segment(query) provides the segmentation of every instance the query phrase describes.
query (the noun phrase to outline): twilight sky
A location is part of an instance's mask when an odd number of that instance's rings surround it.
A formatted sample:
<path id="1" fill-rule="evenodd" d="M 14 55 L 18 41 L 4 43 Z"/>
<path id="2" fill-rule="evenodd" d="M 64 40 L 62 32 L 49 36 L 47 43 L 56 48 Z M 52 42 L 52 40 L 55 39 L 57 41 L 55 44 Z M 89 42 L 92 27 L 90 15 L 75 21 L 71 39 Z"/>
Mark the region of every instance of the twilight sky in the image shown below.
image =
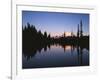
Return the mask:
<path id="1" fill-rule="evenodd" d="M 41 30 L 42 33 L 44 33 L 44 31 L 47 31 L 48 35 L 50 32 L 51 36 L 55 36 L 57 35 L 61 36 L 64 32 L 66 32 L 68 36 L 72 30 L 76 35 L 77 29 L 78 24 L 80 24 L 80 20 L 82 20 L 83 24 L 83 30 L 84 34 L 89 34 L 89 14 L 77 13 L 69 13 L 53 12 L 47 12 L 31 11 L 22 11 L 22 24 L 24 28 L 25 24 L 26 26 L 28 21 L 30 24 L 36 25 L 35 26 L 37 30 Z"/>

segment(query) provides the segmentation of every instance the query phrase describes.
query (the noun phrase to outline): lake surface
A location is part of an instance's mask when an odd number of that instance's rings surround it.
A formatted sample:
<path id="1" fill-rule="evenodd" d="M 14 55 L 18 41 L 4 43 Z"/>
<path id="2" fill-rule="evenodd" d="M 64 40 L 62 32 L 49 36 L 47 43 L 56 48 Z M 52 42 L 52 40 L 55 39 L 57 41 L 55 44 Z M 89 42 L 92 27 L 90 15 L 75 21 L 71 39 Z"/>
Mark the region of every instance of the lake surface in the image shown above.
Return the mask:
<path id="1" fill-rule="evenodd" d="M 80 66 L 89 66 L 89 49 L 85 48 L 81 48 L 80 46 L 66 45 L 63 46 L 59 45 L 50 45 L 48 46 L 47 46 L 36 51 L 34 51 L 31 53 L 23 53 L 22 58 L 22 65 L 23 69 L 39 68 L 58 67 L 65 67 Z"/>

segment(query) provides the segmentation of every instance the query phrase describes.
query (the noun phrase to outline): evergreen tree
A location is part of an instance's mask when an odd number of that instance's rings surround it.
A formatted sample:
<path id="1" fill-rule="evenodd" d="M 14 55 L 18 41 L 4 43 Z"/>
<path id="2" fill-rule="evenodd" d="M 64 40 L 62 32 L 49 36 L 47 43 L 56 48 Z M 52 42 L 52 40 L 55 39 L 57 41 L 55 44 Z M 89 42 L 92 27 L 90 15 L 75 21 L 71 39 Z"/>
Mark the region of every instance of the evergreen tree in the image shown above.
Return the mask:
<path id="1" fill-rule="evenodd" d="M 71 36 L 72 38 L 74 36 L 73 31 L 72 29 Z"/>
<path id="2" fill-rule="evenodd" d="M 45 30 L 44 34 L 44 38 L 47 38 L 47 32 Z"/>
<path id="3" fill-rule="evenodd" d="M 77 30 L 78 28 L 77 32 L 77 36 L 79 39 L 79 25 L 78 23 L 78 27 Z"/>
<path id="4" fill-rule="evenodd" d="M 64 31 L 64 39 L 66 37 L 66 33 Z"/>
<path id="5" fill-rule="evenodd" d="M 28 22 L 27 24 L 28 30 L 30 28 L 30 24 Z"/>
<path id="6" fill-rule="evenodd" d="M 49 33 L 48 37 L 50 40 L 51 37 Z"/>
<path id="7" fill-rule="evenodd" d="M 40 29 L 38 32 L 38 36 L 41 41 L 43 37 L 43 35 L 41 31 Z"/>
<path id="8" fill-rule="evenodd" d="M 84 36 L 83 35 L 83 31 L 82 28 L 83 26 L 82 19 L 80 22 L 80 37 Z"/>

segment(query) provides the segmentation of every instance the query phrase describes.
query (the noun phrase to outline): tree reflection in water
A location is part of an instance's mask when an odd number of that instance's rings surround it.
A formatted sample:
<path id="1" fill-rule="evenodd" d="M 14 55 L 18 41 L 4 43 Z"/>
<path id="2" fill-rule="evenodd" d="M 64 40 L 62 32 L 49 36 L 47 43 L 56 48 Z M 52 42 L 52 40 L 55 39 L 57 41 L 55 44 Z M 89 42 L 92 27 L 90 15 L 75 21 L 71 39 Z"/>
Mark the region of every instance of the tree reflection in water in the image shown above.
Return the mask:
<path id="1" fill-rule="evenodd" d="M 82 59 L 83 49 L 87 49 L 89 52 L 89 48 L 84 47 L 77 45 L 65 45 L 57 44 L 56 43 L 56 47 L 61 46 L 60 48 L 62 48 L 65 54 L 66 52 L 66 50 L 70 50 L 72 55 L 76 47 L 77 51 L 77 55 L 80 66 L 82 63 Z M 29 60 L 34 57 L 36 57 L 34 56 L 38 53 L 36 52 L 41 53 L 42 49 L 45 53 L 49 48 L 50 51 L 51 47 L 51 46 L 55 45 L 55 44 L 49 45 L 51 44 L 47 45 L 44 45 L 46 46 L 35 48 L 37 47 L 35 47 L 31 49 L 23 49 L 23 54 L 26 59 Z"/>

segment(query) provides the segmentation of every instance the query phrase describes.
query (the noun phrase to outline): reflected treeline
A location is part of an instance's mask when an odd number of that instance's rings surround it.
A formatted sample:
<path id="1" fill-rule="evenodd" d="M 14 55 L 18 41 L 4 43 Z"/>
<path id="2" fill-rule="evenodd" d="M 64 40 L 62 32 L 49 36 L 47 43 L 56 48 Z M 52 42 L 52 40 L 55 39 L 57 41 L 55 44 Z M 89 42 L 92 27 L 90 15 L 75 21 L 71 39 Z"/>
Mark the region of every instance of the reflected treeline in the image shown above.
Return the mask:
<path id="1" fill-rule="evenodd" d="M 89 36 L 80 36 L 82 37 L 76 36 L 70 36 L 68 37 L 64 36 L 56 38 L 57 37 L 51 37 L 49 33 L 48 35 L 46 31 L 43 33 L 42 34 L 41 30 L 37 30 L 34 25 L 30 25 L 28 22 L 27 25 L 23 27 L 22 34 L 22 47 L 24 56 L 28 59 L 29 59 L 34 56 L 36 56 L 34 55 L 38 52 L 41 53 L 41 50 L 44 49 L 44 51 L 47 51 L 48 47 L 50 50 L 50 46 L 53 45 L 59 45 L 63 47 L 64 49 L 66 45 L 77 46 L 81 48 L 81 49 L 85 48 L 89 50 Z"/>
<path id="2" fill-rule="evenodd" d="M 77 46 L 77 55 L 78 63 L 80 66 L 84 65 L 83 62 L 83 51 L 82 47 Z M 89 65 L 88 63 L 87 65 Z"/>

